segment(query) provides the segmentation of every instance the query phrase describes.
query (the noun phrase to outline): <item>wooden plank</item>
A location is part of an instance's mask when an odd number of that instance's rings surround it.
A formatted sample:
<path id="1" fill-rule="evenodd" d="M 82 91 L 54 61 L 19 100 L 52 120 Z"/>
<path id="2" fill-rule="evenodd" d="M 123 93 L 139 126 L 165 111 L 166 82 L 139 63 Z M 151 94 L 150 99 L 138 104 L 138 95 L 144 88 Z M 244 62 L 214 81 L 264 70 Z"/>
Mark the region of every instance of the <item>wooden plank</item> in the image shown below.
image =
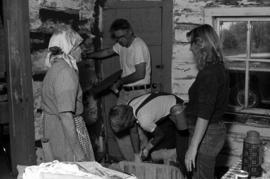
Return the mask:
<path id="1" fill-rule="evenodd" d="M 133 9 L 140 8 L 157 7 L 161 7 L 162 5 L 162 0 L 158 1 L 142 1 L 144 0 L 138 1 L 126 1 L 113 0 L 109 0 L 111 1 L 107 1 L 104 7 L 104 9 L 109 8 L 109 9 L 113 9 L 130 8 L 135 8 Z"/>
<path id="2" fill-rule="evenodd" d="M 225 17 L 232 16 L 230 17 L 241 16 L 245 17 L 248 16 L 262 16 L 260 17 L 269 16 L 270 14 L 269 7 L 225 7 L 223 8 L 206 8 L 204 12 L 206 17 L 213 16 L 221 17 Z"/>
<path id="3" fill-rule="evenodd" d="M 33 100 L 31 71 L 31 67 L 29 39 L 29 17 L 28 0 L 4 0 L 4 26 L 6 34 L 6 54 L 8 91 L 9 111 L 10 116 L 9 120 L 10 132 L 11 157 L 12 169 L 13 174 L 17 174 L 16 167 L 18 164 L 23 165 L 30 165 L 35 164 L 34 135 L 33 105 Z"/>
<path id="4" fill-rule="evenodd" d="M 3 43 L 0 43 L 0 65 L 1 63 L 0 68 L 0 77 L 1 79 L 4 75 L 5 70 L 6 72 L 5 60 L 4 55 L 4 51 L 5 47 Z M 0 22 L 0 41 L 3 42 L 5 37 L 4 30 L 1 23 L 1 19 Z"/>
<path id="5" fill-rule="evenodd" d="M 165 84 L 163 85 L 162 81 L 161 80 L 163 79 L 164 75 L 163 73 L 165 73 L 163 67 L 163 62 L 161 58 L 162 56 L 162 46 L 160 45 L 152 46 L 154 45 L 148 46 L 150 51 L 151 57 L 151 64 L 152 68 L 151 70 L 152 76 L 151 78 L 152 82 L 157 83 L 158 87 L 157 85 L 158 90 L 157 88 L 158 91 L 162 86 L 165 86 Z M 167 64 L 167 62 L 164 63 Z"/>
<path id="6" fill-rule="evenodd" d="M 162 20 L 162 60 L 164 67 L 163 66 L 162 79 L 163 91 L 168 92 L 172 92 L 172 47 L 173 41 L 172 43 L 173 35 L 172 28 L 173 30 L 172 23 L 173 25 L 172 19 L 173 15 L 172 12 L 173 6 L 173 2 L 170 0 L 163 0 L 163 6 L 162 11 L 163 9 Z"/>
<path id="7" fill-rule="evenodd" d="M 205 8 L 204 11 L 204 23 L 211 24 L 212 26 L 216 17 L 255 17 L 253 16 L 268 17 L 270 14 L 269 7 L 226 7 L 222 8 L 218 7 L 219 8 Z"/>

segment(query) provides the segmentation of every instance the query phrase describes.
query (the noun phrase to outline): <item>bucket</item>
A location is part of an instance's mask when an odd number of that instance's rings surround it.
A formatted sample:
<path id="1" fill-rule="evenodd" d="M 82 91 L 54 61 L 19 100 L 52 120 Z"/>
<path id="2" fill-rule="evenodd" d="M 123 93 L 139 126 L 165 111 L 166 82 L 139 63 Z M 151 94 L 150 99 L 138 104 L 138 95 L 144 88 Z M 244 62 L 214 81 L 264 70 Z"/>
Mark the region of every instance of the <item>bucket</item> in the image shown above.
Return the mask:
<path id="1" fill-rule="evenodd" d="M 145 162 L 140 163 L 125 161 L 120 161 L 119 164 L 121 170 L 127 173 L 133 174 L 139 179 L 185 179 L 184 175 L 181 173 L 180 169 L 179 169 L 176 167 L 168 165 L 157 164 L 149 163 L 143 163 Z"/>

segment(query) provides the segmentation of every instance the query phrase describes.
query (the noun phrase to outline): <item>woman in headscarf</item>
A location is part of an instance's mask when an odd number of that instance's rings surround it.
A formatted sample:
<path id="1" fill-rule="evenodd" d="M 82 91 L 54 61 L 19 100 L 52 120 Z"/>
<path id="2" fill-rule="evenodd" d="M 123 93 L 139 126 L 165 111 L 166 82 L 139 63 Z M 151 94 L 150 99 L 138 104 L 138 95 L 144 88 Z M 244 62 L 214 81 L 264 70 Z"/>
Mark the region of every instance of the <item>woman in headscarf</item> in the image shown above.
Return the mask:
<path id="1" fill-rule="evenodd" d="M 79 46 L 82 41 L 82 39 L 78 33 L 70 29 L 62 29 L 53 34 L 50 40 L 48 49 L 49 53 L 45 62 L 49 69 L 47 72 L 43 82 L 42 93 L 42 105 L 44 113 L 44 137 L 49 139 L 50 144 L 53 157 L 53 159 L 63 161 L 81 161 L 94 160 L 94 156 L 91 143 L 89 137 L 84 121 L 80 115 L 83 113 L 82 92 L 79 82 L 78 75 L 78 69 L 76 63 L 80 58 L 81 51 Z"/>

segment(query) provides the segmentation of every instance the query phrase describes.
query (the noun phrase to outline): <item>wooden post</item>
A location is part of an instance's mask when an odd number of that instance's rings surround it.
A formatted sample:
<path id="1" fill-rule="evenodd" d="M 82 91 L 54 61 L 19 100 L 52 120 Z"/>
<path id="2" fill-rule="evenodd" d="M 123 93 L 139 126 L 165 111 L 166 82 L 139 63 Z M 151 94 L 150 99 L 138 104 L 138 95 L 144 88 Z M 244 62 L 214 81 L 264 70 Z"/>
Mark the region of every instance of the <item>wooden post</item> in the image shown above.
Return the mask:
<path id="1" fill-rule="evenodd" d="M 173 15 L 172 12 L 173 6 L 173 2 L 170 0 L 163 0 L 162 3 L 163 10 L 162 19 L 162 47 L 163 45 L 162 52 L 162 61 L 164 64 L 164 68 L 162 72 L 163 73 L 161 83 L 162 81 L 163 86 L 163 90 L 166 92 L 172 92 L 172 54 L 173 34 L 172 29 L 173 29 L 172 25 L 173 25 L 172 19 Z"/>
<path id="2" fill-rule="evenodd" d="M 31 67 L 30 47 L 29 42 L 29 13 L 28 0 L 4 0 L 3 8 L 4 10 L 4 25 L 6 36 L 6 57 L 7 71 L 9 111 L 10 116 L 9 121 L 10 130 L 11 162 L 13 175 L 17 173 L 16 168 L 17 164 L 24 165 L 30 165 L 35 164 L 36 159 L 34 147 L 34 131 L 33 108 L 32 76 Z"/>

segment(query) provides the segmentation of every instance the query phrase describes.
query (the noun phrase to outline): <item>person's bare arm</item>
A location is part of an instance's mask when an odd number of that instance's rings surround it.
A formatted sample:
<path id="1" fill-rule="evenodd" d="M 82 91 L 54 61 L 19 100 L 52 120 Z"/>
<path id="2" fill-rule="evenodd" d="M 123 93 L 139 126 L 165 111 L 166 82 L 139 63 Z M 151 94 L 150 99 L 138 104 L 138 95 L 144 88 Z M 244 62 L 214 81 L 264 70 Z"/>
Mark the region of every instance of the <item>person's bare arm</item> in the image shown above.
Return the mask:
<path id="1" fill-rule="evenodd" d="M 139 141 L 139 137 L 138 132 L 137 125 L 134 125 L 130 130 L 131 141 L 133 146 L 133 148 L 135 153 L 139 153 L 140 152 L 139 145 L 140 144 Z"/>
<path id="2" fill-rule="evenodd" d="M 112 89 L 119 89 L 120 86 L 138 81 L 142 79 L 144 79 L 146 71 L 146 63 L 144 62 L 136 65 L 135 66 L 135 70 L 136 68 L 135 72 L 118 80 L 113 86 Z"/>
<path id="3" fill-rule="evenodd" d="M 138 127 L 136 123 L 130 130 L 130 136 L 132 145 L 134 150 L 135 160 L 136 162 L 140 162 L 141 161 L 140 156 L 140 142 L 139 138 Z"/>
<path id="4" fill-rule="evenodd" d="M 145 131 L 140 127 L 138 127 L 138 133 L 140 141 L 140 150 L 141 150 L 146 147 L 146 146 L 148 142 L 148 137 L 146 135 Z"/>
<path id="5" fill-rule="evenodd" d="M 127 84 L 135 82 L 139 80 L 144 79 L 146 71 L 146 63 L 144 62 L 136 65 L 135 66 L 135 72 L 125 77 L 124 77 L 121 79 L 123 84 Z"/>
<path id="6" fill-rule="evenodd" d="M 163 131 L 157 126 L 153 132 L 152 131 L 153 138 L 149 140 L 149 141 L 146 146 L 142 151 L 142 159 L 148 158 L 146 157 L 150 154 L 149 153 L 151 150 L 152 149 L 159 143 L 162 141 L 165 135 Z"/>
<path id="7" fill-rule="evenodd" d="M 83 52 L 82 55 L 84 58 L 91 59 L 102 59 L 116 54 L 112 47 L 110 48 L 108 48 L 96 51 L 97 52 Z"/>
<path id="8" fill-rule="evenodd" d="M 188 171 L 192 171 L 193 166 L 195 169 L 196 158 L 198 147 L 201 142 L 203 138 L 208 125 L 209 121 L 202 118 L 198 117 L 195 127 L 193 136 L 192 137 L 191 141 L 185 156 L 185 164 Z"/>
<path id="9" fill-rule="evenodd" d="M 64 134 L 66 138 L 69 142 L 71 148 L 74 153 L 76 158 L 75 160 L 78 161 L 82 161 L 87 160 L 85 155 L 79 142 L 79 140 L 77 136 L 75 125 L 73 117 L 73 114 L 70 112 L 63 112 L 59 114 L 60 119 L 63 125 Z"/>

